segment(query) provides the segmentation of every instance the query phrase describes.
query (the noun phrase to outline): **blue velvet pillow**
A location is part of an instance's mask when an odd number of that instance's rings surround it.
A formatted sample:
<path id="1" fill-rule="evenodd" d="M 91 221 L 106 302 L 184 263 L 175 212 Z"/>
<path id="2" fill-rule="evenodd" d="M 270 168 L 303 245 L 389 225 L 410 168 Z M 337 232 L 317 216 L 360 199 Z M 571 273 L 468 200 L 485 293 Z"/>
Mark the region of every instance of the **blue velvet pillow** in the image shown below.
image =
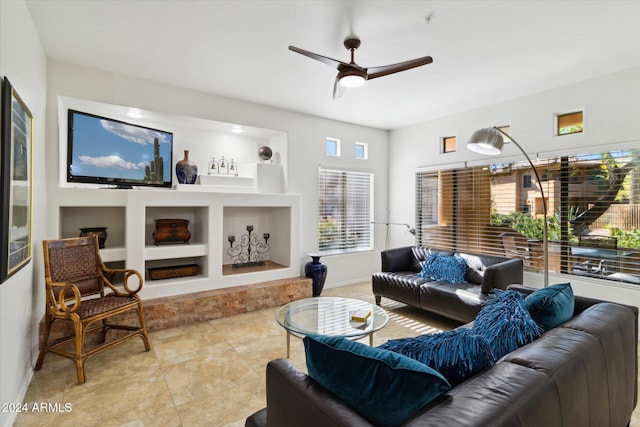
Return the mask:
<path id="1" fill-rule="evenodd" d="M 422 277 L 429 278 L 438 281 L 444 281 L 456 284 L 457 283 L 464 283 L 467 266 L 466 262 L 463 258 L 456 256 L 445 256 L 434 254 L 430 254 L 422 264 L 422 271 L 418 275 Z"/>
<path id="2" fill-rule="evenodd" d="M 497 359 L 536 339 L 542 335 L 543 330 L 532 318 L 525 304 L 524 297 L 518 292 L 514 290 L 504 291 L 496 289 L 492 291 L 476 318 L 473 325 L 472 330 L 484 337 L 490 347 L 492 352 Z"/>
<path id="3" fill-rule="evenodd" d="M 391 340 L 377 348 L 387 349 L 412 358 L 426 364 L 439 372 L 448 380 L 452 387 L 481 371 L 494 365 L 496 360 L 484 338 L 471 330 L 462 328 L 440 333 L 423 335 L 413 338 L 407 338 Z"/>
<path id="4" fill-rule="evenodd" d="M 424 364 L 412 359 L 390 351 L 372 347 L 340 337 L 332 337 L 311 335 L 304 338 L 308 374 L 313 379 L 375 425 L 389 427 L 400 425 L 424 406 L 443 393 L 450 389 L 450 385 L 441 374 Z"/>
<path id="5" fill-rule="evenodd" d="M 567 321 L 573 316 L 575 301 L 573 292 L 570 283 L 563 283 L 550 286 L 533 292 L 525 298 L 525 303 L 528 310 L 534 320 L 546 331 L 554 328 Z"/>

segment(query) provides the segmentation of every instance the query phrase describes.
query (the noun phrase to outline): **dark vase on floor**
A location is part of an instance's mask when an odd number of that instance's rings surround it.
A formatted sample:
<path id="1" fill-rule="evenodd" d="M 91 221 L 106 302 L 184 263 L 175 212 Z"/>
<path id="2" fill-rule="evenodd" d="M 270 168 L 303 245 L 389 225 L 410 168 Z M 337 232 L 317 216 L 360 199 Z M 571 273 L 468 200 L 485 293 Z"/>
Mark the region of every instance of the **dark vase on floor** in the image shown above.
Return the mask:
<path id="1" fill-rule="evenodd" d="M 327 267 L 325 263 L 320 262 L 321 255 L 315 254 L 308 254 L 313 260 L 305 264 L 305 276 L 312 279 L 312 287 L 313 291 L 312 295 L 315 297 L 320 296 L 324 286 L 326 280 L 327 274 Z"/>
<path id="2" fill-rule="evenodd" d="M 184 150 L 184 158 L 176 163 L 175 170 L 178 183 L 183 184 L 195 184 L 196 180 L 198 176 L 198 171 L 197 166 L 194 162 L 189 160 L 189 150 Z"/>

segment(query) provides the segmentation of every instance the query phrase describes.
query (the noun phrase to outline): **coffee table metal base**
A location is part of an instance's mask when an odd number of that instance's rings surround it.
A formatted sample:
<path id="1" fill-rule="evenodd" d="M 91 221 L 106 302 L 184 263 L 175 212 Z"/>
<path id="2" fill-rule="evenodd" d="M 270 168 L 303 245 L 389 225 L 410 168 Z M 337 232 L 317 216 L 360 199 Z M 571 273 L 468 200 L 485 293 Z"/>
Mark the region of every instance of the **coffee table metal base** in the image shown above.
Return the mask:
<path id="1" fill-rule="evenodd" d="M 275 315 L 276 320 L 286 331 L 287 357 L 290 357 L 290 345 L 292 335 L 298 338 L 314 334 L 330 336 L 340 336 L 351 339 L 359 339 L 369 336 L 369 345 L 373 347 L 373 334 L 385 326 L 388 321 L 388 315 L 385 310 L 374 304 L 361 300 L 337 297 L 315 297 L 294 301 L 279 308 Z M 366 322 L 355 322 L 351 320 L 352 313 L 360 310 L 371 313 Z"/>
<path id="2" fill-rule="evenodd" d="M 287 358 L 290 358 L 290 346 L 291 336 L 293 336 L 300 339 L 303 339 L 305 335 L 296 334 L 289 331 L 287 331 L 286 338 L 286 344 Z M 369 346 L 373 347 L 373 330 L 371 333 L 364 335 L 360 336 L 350 337 L 349 338 L 353 340 L 357 340 L 364 337 L 368 335 L 369 337 Z"/>

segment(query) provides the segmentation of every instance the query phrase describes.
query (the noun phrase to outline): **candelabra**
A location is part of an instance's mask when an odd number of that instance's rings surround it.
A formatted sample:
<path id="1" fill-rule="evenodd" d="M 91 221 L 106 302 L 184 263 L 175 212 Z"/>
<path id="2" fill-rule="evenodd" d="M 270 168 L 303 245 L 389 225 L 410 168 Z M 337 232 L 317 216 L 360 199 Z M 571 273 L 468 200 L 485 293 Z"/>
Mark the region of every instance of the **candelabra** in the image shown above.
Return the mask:
<path id="1" fill-rule="evenodd" d="M 263 233 L 264 242 L 260 241 L 258 234 L 253 232 L 254 228 L 251 224 L 246 226 L 247 233 L 240 236 L 240 241 L 236 244 L 236 237 L 232 234 L 228 236 L 229 247 L 226 252 L 233 261 L 232 268 L 238 268 L 256 266 L 264 266 L 265 264 L 263 257 L 270 249 L 268 242 L 270 235 L 269 233 Z"/>

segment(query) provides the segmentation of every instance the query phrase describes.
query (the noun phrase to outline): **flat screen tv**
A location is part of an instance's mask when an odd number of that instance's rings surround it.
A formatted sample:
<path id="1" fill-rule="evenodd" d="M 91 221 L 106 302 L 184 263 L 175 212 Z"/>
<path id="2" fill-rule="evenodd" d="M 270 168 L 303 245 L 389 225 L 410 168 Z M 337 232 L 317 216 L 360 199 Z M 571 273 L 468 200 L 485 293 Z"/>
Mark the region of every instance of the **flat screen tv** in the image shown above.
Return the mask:
<path id="1" fill-rule="evenodd" d="M 103 184 L 123 188 L 131 188 L 135 186 L 172 187 L 172 155 L 173 133 L 68 109 L 68 120 L 67 182 Z"/>

